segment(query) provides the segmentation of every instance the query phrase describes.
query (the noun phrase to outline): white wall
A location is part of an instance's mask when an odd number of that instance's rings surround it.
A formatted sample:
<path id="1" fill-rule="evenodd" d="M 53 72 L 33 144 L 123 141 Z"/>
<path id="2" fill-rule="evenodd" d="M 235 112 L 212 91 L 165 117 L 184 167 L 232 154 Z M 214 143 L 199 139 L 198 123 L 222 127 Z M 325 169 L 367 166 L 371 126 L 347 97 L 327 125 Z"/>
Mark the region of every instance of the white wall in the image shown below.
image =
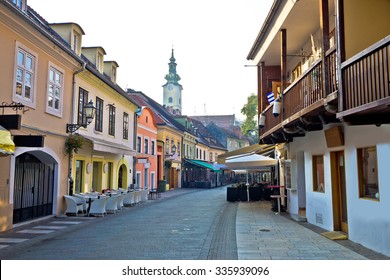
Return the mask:
<path id="1" fill-rule="evenodd" d="M 344 150 L 345 157 L 347 200 L 349 239 L 366 247 L 390 256 L 390 130 L 390 125 L 382 125 L 381 127 L 371 126 L 344 126 L 345 146 L 327 149 L 324 131 L 308 132 L 305 137 L 297 138 L 290 144 L 290 154 L 293 166 L 301 164 L 300 153 L 304 152 L 305 173 L 306 215 L 308 222 L 330 231 L 334 230 L 333 223 L 332 190 L 330 165 L 330 152 Z M 379 201 L 361 198 L 359 196 L 357 161 L 356 148 L 376 146 L 378 159 L 378 176 L 380 197 Z M 312 155 L 324 154 L 325 193 L 313 192 L 312 187 Z M 296 215 L 299 207 L 301 193 L 298 189 L 303 186 L 299 181 L 302 174 L 296 166 L 292 171 L 292 182 L 297 184 L 298 192 L 289 192 L 289 212 Z"/>
<path id="2" fill-rule="evenodd" d="M 346 147 L 345 153 L 346 163 L 346 178 L 348 194 L 347 196 L 348 212 L 349 239 L 374 250 L 390 256 L 390 157 L 390 125 L 380 127 L 372 126 L 346 127 L 345 131 Z M 375 144 L 377 148 L 378 164 L 378 175 L 380 199 L 378 201 L 367 199 L 359 198 L 357 162 L 356 148 L 374 146 Z"/>

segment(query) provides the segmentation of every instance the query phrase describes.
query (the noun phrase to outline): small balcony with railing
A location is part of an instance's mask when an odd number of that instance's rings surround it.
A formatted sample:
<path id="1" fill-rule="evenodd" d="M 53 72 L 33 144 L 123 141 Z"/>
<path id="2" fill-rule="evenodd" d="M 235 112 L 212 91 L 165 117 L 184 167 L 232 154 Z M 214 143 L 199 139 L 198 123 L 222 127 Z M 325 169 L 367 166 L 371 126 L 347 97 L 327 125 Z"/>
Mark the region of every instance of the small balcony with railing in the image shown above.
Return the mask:
<path id="1" fill-rule="evenodd" d="M 358 125 L 371 124 L 378 125 L 390 123 L 390 35 L 352 57 L 341 64 L 342 80 L 342 94 L 339 101 L 339 112 L 336 116 L 351 125 Z"/>
<path id="2" fill-rule="evenodd" d="M 299 137 L 304 136 L 307 131 L 322 130 L 324 124 L 332 122 L 337 122 L 336 113 L 338 93 L 338 87 L 336 55 L 336 49 L 334 46 L 325 53 L 325 61 L 321 58 L 315 61 L 301 76 L 285 89 L 276 101 L 265 109 L 260 117 L 259 128 L 260 142 L 268 144 L 274 143 L 289 142 L 295 137 Z M 280 111 L 275 107 L 280 105 Z"/>

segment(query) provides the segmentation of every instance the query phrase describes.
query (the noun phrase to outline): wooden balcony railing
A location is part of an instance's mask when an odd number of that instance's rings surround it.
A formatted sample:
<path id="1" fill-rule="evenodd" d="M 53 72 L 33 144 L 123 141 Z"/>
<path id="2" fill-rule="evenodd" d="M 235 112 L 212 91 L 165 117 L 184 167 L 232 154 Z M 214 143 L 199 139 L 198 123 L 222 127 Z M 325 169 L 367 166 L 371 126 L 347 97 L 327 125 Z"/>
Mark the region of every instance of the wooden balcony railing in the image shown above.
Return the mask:
<path id="1" fill-rule="evenodd" d="M 372 102 L 376 102 L 389 97 L 390 69 L 390 36 L 387 37 L 341 64 L 342 77 L 343 81 L 343 94 L 342 111 L 346 111 L 352 109 L 362 106 Z"/>
<path id="2" fill-rule="evenodd" d="M 322 60 L 316 61 L 308 70 L 304 72 L 302 76 L 285 90 L 283 94 L 283 109 L 281 113 L 278 117 L 274 117 L 272 113 L 273 107 L 272 105 L 268 106 L 264 112 L 265 116 L 266 115 L 264 128 L 260 131 L 260 135 L 265 134 L 280 124 L 285 120 L 304 110 L 325 97 L 329 94 L 337 91 L 338 85 L 336 67 L 336 49 L 334 48 L 328 51 L 325 58 L 328 62 L 328 79 L 330 92 L 325 93 L 323 92 L 322 69 Z"/>

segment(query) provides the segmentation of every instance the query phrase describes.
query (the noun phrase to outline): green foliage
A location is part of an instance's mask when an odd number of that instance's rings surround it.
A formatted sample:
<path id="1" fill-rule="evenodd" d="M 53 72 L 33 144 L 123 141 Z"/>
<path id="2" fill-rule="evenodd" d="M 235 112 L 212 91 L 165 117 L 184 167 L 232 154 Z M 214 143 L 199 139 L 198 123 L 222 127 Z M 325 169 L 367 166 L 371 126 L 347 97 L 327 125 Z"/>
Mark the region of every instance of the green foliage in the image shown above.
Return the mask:
<path id="1" fill-rule="evenodd" d="M 246 116 L 246 118 L 242 124 L 241 127 L 242 133 L 247 136 L 250 137 L 258 138 L 258 122 L 257 118 L 258 106 L 258 102 L 257 95 L 256 95 L 252 93 L 248 98 L 246 103 L 241 110 L 241 113 Z"/>
<path id="2" fill-rule="evenodd" d="M 71 154 L 72 152 L 77 153 L 80 148 L 82 148 L 84 142 L 84 138 L 81 135 L 77 134 L 73 134 L 69 136 L 68 137 L 65 141 L 65 150 L 66 154 Z"/>

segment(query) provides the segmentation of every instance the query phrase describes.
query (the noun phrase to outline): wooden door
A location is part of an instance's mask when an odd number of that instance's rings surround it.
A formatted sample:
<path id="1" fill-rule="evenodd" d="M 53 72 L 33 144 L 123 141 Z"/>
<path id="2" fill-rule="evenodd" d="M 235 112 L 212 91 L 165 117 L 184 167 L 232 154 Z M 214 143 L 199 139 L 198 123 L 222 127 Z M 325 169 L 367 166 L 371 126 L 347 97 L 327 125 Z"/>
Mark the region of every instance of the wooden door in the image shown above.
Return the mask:
<path id="1" fill-rule="evenodd" d="M 331 166 L 332 190 L 332 197 L 334 226 L 334 230 L 344 231 L 342 232 L 348 233 L 348 226 L 347 203 L 346 191 L 345 170 L 345 160 L 343 151 L 331 152 Z"/>

